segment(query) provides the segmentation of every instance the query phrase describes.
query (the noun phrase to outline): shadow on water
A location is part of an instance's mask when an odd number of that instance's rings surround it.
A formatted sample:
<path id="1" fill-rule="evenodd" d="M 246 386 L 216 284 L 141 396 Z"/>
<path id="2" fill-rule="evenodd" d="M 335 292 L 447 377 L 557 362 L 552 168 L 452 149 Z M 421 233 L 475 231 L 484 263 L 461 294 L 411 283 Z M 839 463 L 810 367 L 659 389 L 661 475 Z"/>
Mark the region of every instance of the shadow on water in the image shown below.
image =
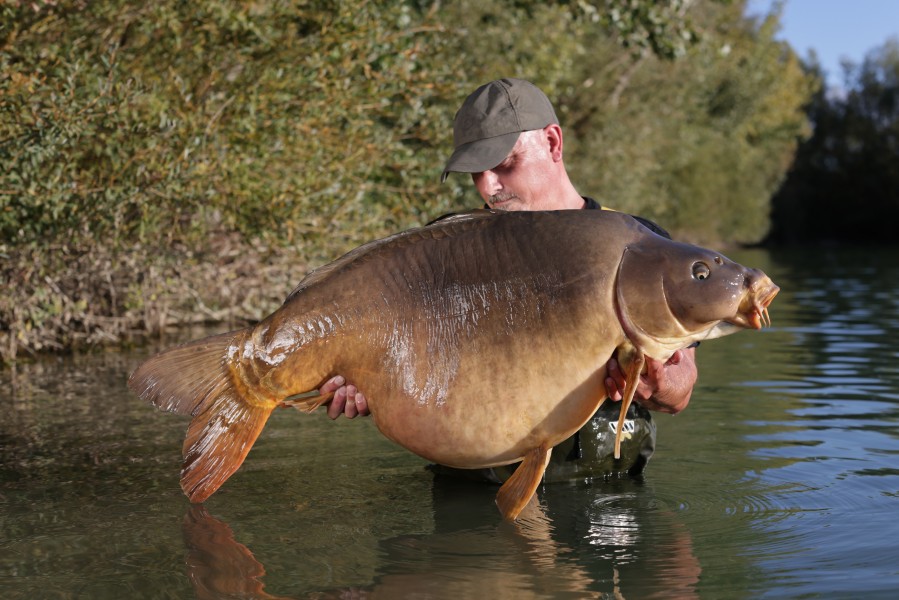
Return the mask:
<path id="1" fill-rule="evenodd" d="M 435 477 L 420 459 L 386 441 L 367 420 L 332 422 L 323 416 L 277 410 L 242 468 L 203 506 L 190 506 L 179 489 L 180 447 L 188 420 L 156 411 L 135 399 L 124 386 L 128 373 L 154 349 L 46 359 L 0 373 L 0 581 L 4 598 L 443 598 L 447 597 L 584 598 L 765 598 L 809 596 L 891 598 L 899 584 L 896 516 L 899 512 L 899 366 L 899 251 L 748 252 L 731 257 L 764 268 L 783 289 L 771 309 L 774 327 L 704 343 L 698 353 L 700 379 L 688 410 L 674 418 L 658 414 L 658 449 L 642 479 L 544 485 L 519 525 L 502 522 L 492 500 L 497 488 Z"/>

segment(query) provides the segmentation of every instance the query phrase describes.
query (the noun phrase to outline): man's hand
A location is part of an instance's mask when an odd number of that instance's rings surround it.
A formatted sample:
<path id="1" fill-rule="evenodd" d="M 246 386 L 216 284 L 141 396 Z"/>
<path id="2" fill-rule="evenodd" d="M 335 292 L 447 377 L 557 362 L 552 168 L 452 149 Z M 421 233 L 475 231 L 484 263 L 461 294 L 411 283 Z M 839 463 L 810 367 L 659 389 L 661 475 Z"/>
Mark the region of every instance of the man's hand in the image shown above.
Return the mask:
<path id="1" fill-rule="evenodd" d="M 331 392 L 335 392 L 334 396 L 328 406 L 327 415 L 332 419 L 336 419 L 342 414 L 351 419 L 359 415 L 366 416 L 370 414 L 365 397 L 353 384 L 347 384 L 343 376 L 337 375 L 329 380 L 319 389 L 319 393 L 323 395 Z"/>
<path id="2" fill-rule="evenodd" d="M 633 399 L 648 409 L 672 414 L 676 414 L 687 407 L 698 375 L 695 360 L 695 348 L 688 348 L 675 352 L 665 363 L 646 357 L 646 372 L 642 373 Z M 607 376 L 605 382 L 607 394 L 614 401 L 622 401 L 626 377 L 617 360 L 613 357 L 607 364 Z"/>

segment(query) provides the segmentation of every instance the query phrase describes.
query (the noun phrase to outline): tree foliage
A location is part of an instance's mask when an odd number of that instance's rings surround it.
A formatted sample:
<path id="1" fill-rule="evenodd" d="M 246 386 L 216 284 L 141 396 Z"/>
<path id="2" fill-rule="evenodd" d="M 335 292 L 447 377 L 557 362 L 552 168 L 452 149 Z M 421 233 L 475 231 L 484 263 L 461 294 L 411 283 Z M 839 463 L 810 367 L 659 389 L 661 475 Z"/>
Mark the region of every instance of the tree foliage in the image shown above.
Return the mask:
<path id="1" fill-rule="evenodd" d="M 455 74 L 451 64 L 422 59 L 439 52 L 447 36 L 443 26 L 413 3 L 334 2 L 324 0 L 297 4 L 278 2 L 135 3 L 126 1 L 47 3 L 33 16 L 31 2 L 5 12 L 0 138 L 2 142 L 3 206 L 0 236 L 13 243 L 32 242 L 62 235 L 89 239 L 102 235 L 124 240 L 164 233 L 170 239 L 220 228 L 313 243 L 338 230 L 351 232 L 367 221 L 392 229 L 410 225 L 420 215 L 422 203 L 410 195 L 427 193 L 435 187 L 423 173 L 436 167 L 445 139 L 445 98 Z"/>
<path id="2" fill-rule="evenodd" d="M 492 78 L 514 76 L 533 80 L 554 101 L 566 134 L 566 161 L 580 190 L 606 205 L 651 217 L 680 237 L 700 241 L 753 242 L 766 234 L 768 197 L 780 181 L 806 124 L 801 109 L 812 89 L 813 78 L 802 73 L 790 48 L 773 39 L 777 14 L 759 22 L 744 17 L 744 2 L 721 0 L 554 0 L 371 1 L 367 0 L 210 0 L 205 2 L 109 0 L 1 0 L 0 5 L 0 257 L 4 296 L 0 298 L 0 332 L 13 342 L 62 314 L 75 325 L 86 306 L 120 307 L 121 295 L 89 296 L 90 284 L 69 292 L 58 285 L 93 256 L 111 269 L 105 278 L 127 288 L 129 298 L 158 297 L 131 264 L 179 276 L 173 264 L 198 260 L 222 236 L 298 253 L 314 266 L 364 241 L 426 221 L 442 213 L 481 204 L 465 176 L 454 176 L 442 186 L 438 176 L 451 150 L 452 115 L 469 91 Z M 45 255 L 38 269 L 24 266 L 36 253 Z M 61 293 L 70 304 L 56 306 Z"/>
<path id="3" fill-rule="evenodd" d="M 814 89 L 814 80 L 804 74 L 793 52 L 785 44 L 774 39 L 778 19 L 775 14 L 760 23 L 741 17 L 743 5 L 707 5 L 694 16 L 700 37 L 682 60 L 665 62 L 649 58 L 629 71 L 621 69 L 610 73 L 611 80 L 573 90 L 568 109 L 578 115 L 574 120 L 576 141 L 574 170 L 582 188 L 594 190 L 616 207 L 652 218 L 682 238 L 708 242 L 752 242 L 762 238 L 768 227 L 768 201 L 781 181 L 798 142 L 809 131 L 802 106 Z M 580 65 L 586 82 L 590 76 L 587 65 Z M 626 85 L 624 92 L 616 96 L 614 91 Z"/>
<path id="4" fill-rule="evenodd" d="M 814 135 L 800 148 L 795 164 L 782 188 L 774 198 L 772 241 L 787 242 L 818 240 L 865 242 L 878 241 L 896 241 L 895 224 L 899 218 L 899 39 L 893 38 L 869 52 L 861 65 L 848 64 L 844 73 L 845 93 L 838 95 L 821 90 L 810 103 L 809 114 L 814 125 Z"/>
<path id="5" fill-rule="evenodd" d="M 184 236 L 218 227 L 314 245 L 340 231 L 355 241 L 412 224 L 459 203 L 460 187 L 440 188 L 435 178 L 449 149 L 451 115 L 466 93 L 490 77 L 516 75 L 535 80 L 556 101 L 572 139 L 571 163 L 585 190 L 627 210 L 642 211 L 694 236 L 751 242 L 765 232 L 765 203 L 804 127 L 800 108 L 810 89 L 788 48 L 772 39 L 773 22 L 760 26 L 742 16 L 742 3 L 616 0 L 595 3 L 486 1 L 446 3 L 315 0 L 307 2 L 84 2 L 6 3 L 3 5 L 1 159 L 3 170 L 0 234 L 12 244 L 58 237 L 132 239 L 136 236 Z M 655 53 L 629 52 L 628 48 L 651 48 Z"/>

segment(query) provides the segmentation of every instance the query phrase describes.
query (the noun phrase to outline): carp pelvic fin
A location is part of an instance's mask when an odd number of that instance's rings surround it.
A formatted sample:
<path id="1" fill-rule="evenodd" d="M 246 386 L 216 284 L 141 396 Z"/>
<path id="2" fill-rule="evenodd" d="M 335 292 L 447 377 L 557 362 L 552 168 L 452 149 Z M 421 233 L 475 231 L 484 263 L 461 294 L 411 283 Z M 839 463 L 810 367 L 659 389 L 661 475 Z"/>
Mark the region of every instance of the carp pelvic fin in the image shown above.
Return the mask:
<path id="1" fill-rule="evenodd" d="M 645 363 L 645 358 L 642 352 L 636 351 L 630 358 L 628 362 L 624 396 L 622 400 L 616 431 L 614 450 L 614 457 L 616 460 L 620 459 L 620 446 L 624 428 L 627 412 L 634 397 L 641 373 Z M 621 363 L 623 367 L 625 363 Z"/>
<path id="2" fill-rule="evenodd" d="M 496 496 L 496 503 L 503 517 L 508 520 L 515 520 L 533 496 L 542 478 L 551 455 L 552 448 L 542 445 L 528 452 L 521 463 L 512 475 L 501 487 Z"/>
<path id="3" fill-rule="evenodd" d="M 226 361 L 229 348 L 239 331 L 207 338 L 168 350 L 142 363 L 129 378 L 128 385 L 139 396 L 163 410 L 193 416 L 183 447 L 184 461 L 181 476 L 181 487 L 192 502 L 202 502 L 218 489 L 241 465 L 277 403 L 252 402 L 241 394 Z"/>

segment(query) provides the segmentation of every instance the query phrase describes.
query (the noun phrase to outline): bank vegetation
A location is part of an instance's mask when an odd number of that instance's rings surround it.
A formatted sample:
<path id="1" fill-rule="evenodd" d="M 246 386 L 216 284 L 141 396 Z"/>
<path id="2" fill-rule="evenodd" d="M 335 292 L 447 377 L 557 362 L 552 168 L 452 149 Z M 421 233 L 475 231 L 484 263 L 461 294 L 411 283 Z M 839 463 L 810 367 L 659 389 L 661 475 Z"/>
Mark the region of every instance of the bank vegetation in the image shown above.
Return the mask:
<path id="1" fill-rule="evenodd" d="M 464 97 L 481 83 L 507 75 L 535 81 L 555 102 L 566 136 L 566 160 L 578 189 L 607 205 L 654 219 L 681 239 L 705 243 L 757 243 L 769 234 L 771 198 L 780 189 L 798 147 L 812 132 L 806 111 L 821 88 L 819 80 L 776 35 L 779 15 L 745 16 L 745 2 L 720 0 L 636 0 L 570 1 L 490 0 L 373 2 L 364 0 L 153 2 L 64 0 L 4 1 L 0 3 L 0 355 L 3 363 L 44 351 L 136 341 L 169 327 L 202 321 L 238 325 L 262 317 L 276 307 L 305 272 L 370 239 L 420 224 L 442 213 L 479 205 L 469 181 L 457 175 L 441 186 L 438 178 L 452 145 L 451 118 Z"/>

